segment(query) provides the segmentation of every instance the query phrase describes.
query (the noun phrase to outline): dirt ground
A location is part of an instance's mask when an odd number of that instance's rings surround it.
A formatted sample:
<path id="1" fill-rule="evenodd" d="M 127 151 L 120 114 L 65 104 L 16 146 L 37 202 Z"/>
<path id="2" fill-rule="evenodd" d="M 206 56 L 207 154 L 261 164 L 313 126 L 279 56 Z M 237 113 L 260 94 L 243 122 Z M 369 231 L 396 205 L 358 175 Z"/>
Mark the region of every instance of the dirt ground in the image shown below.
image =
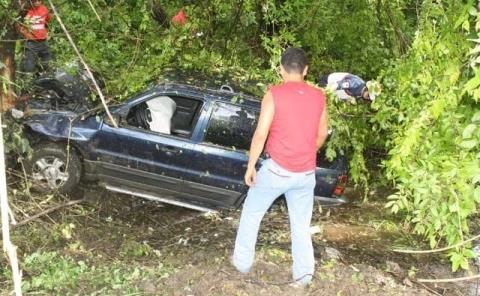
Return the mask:
<path id="1" fill-rule="evenodd" d="M 86 278 L 61 293 L 57 290 L 50 295 L 298 295 L 476 295 L 476 282 L 471 283 L 434 285 L 418 283 L 418 278 L 445 278 L 462 276 L 466 273 L 451 274 L 445 258 L 429 256 L 409 256 L 392 252 L 393 248 L 426 248 L 426 246 L 412 245 L 417 240 L 408 234 L 408 230 L 387 213 L 380 203 L 372 202 L 366 203 L 356 202 L 346 207 L 320 210 L 316 205 L 312 226 L 316 263 L 316 271 L 312 285 L 305 289 L 291 287 L 291 273 L 290 238 L 286 205 L 282 202 L 276 203 L 264 218 L 258 240 L 256 262 L 252 271 L 246 275 L 239 274 L 230 265 L 227 259 L 231 253 L 240 211 L 225 211 L 207 215 L 181 208 L 116 194 L 102 194 L 100 199 L 90 204 L 57 211 L 14 231 L 16 237 L 27 235 L 31 238 L 27 241 L 17 240 L 21 256 L 41 250 L 59 252 L 64 256 L 84 261 L 91 265 L 99 264 L 140 266 L 142 270 L 155 270 L 155 276 L 141 278 L 127 284 L 135 286 L 135 293 L 128 294 L 114 289 L 104 293 L 105 283 L 95 283 Z M 61 233 L 58 237 L 32 234 L 34 230 L 54 228 L 60 224 Z M 25 278 L 33 277 L 26 269 Z M 31 292 L 26 295 L 48 294 Z M 69 229 L 69 236 L 65 236 L 65 229 Z"/>

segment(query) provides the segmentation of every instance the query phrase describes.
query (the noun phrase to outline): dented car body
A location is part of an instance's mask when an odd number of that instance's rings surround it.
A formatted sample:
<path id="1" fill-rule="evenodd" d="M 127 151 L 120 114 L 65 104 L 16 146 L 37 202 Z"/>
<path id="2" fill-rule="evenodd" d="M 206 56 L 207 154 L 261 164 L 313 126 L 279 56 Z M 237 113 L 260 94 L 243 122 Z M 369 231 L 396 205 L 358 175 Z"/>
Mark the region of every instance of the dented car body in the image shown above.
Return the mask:
<path id="1" fill-rule="evenodd" d="M 204 211 L 220 208 L 238 207 L 243 201 L 248 189 L 243 180 L 248 158 L 248 150 L 260 110 L 260 102 L 253 97 L 234 93 L 230 90 L 214 90 L 181 84 L 165 83 L 156 86 L 132 98 L 122 105 L 112 107 L 111 112 L 119 127 L 115 127 L 105 114 L 101 112 L 80 115 L 70 111 L 34 110 L 25 122 L 29 135 L 35 141 L 34 155 L 28 167 L 34 182 L 49 190 L 72 191 L 80 179 L 95 181 L 110 190 Z M 338 205 L 347 201 L 341 197 L 346 180 L 347 166 L 345 158 L 339 158 L 329 163 L 319 154 L 316 172 L 317 185 L 314 194 L 324 205 Z M 152 116 L 147 103 L 165 96 L 173 101 L 175 111 L 169 121 L 169 132 L 161 133 L 150 130 L 151 121 L 161 115 Z"/>

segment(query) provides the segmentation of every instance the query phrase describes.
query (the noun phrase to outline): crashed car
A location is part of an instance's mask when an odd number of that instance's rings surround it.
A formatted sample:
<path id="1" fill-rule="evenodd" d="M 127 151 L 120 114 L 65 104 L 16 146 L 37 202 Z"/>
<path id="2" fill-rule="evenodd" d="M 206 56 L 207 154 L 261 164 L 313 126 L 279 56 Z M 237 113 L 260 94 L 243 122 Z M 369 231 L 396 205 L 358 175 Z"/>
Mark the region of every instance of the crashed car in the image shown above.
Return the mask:
<path id="1" fill-rule="evenodd" d="M 110 108 L 113 118 L 118 126 L 102 111 L 81 114 L 67 110 L 31 110 L 24 123 L 33 145 L 33 157 L 27 162 L 26 169 L 32 178 L 34 188 L 44 191 L 72 192 L 81 180 L 95 181 L 108 190 L 203 211 L 221 208 L 236 208 L 243 202 L 248 189 L 243 179 L 248 159 L 248 151 L 260 111 L 260 101 L 255 97 L 235 92 L 227 86 L 216 89 L 169 82 L 159 84 L 133 97 L 124 103 Z M 347 179 L 347 161 L 342 157 L 327 162 L 323 153 L 319 151 L 316 173 L 317 184 L 314 191 L 316 197 L 323 205 L 338 205 L 346 202 L 342 195 Z"/>

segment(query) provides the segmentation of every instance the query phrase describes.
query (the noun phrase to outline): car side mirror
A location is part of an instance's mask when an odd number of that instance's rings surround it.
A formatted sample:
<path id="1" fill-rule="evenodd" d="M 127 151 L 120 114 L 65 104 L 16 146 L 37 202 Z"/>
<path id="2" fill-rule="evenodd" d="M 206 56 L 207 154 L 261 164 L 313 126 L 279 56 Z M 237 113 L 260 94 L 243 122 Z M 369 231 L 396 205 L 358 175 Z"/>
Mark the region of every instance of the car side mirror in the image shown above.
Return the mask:
<path id="1" fill-rule="evenodd" d="M 104 117 L 104 123 L 108 125 L 108 126 L 115 127 L 115 125 L 111 118 L 106 114 Z M 120 125 L 121 117 L 119 114 L 112 113 L 114 114 L 111 114 L 114 121 L 115 121 L 117 127 L 118 126 Z"/>

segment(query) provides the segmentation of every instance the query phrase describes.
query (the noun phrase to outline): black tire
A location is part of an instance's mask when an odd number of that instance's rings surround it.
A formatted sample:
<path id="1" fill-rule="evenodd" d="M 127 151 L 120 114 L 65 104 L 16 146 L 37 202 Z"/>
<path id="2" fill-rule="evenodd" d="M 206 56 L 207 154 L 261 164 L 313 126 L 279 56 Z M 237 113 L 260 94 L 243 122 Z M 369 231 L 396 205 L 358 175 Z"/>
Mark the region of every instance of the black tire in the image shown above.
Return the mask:
<path id="1" fill-rule="evenodd" d="M 56 192 L 65 193 L 70 193 L 75 186 L 79 183 L 81 175 L 81 162 L 75 150 L 71 147 L 68 153 L 65 145 L 54 143 L 44 143 L 33 147 L 33 156 L 25 161 L 25 169 L 32 183 L 32 189 L 42 193 Z"/>

